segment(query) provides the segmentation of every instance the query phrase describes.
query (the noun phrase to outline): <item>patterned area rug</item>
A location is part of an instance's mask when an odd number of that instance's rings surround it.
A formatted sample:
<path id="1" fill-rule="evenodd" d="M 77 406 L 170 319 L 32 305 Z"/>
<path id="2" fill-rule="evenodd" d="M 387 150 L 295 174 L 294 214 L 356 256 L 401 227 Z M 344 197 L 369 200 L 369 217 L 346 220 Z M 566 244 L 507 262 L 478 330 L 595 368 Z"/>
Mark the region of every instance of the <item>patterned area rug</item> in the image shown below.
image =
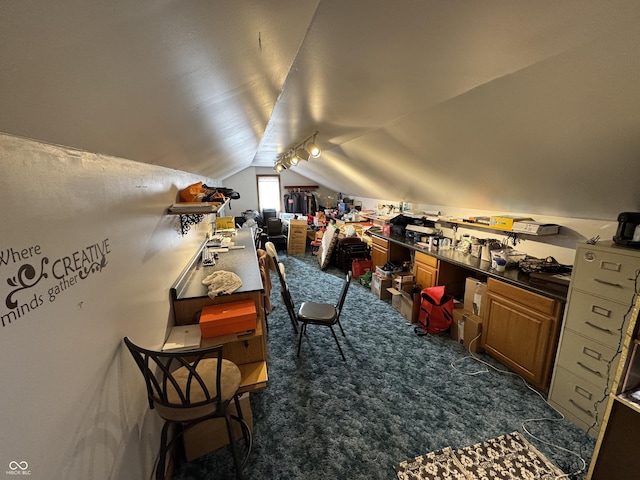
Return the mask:
<path id="1" fill-rule="evenodd" d="M 491 479 L 508 480 L 553 480 L 565 474 L 556 467 L 518 432 L 514 432 L 477 444 L 456 450 L 449 447 L 418 457 L 410 461 L 406 461 L 394 466 L 399 480 L 443 480 L 447 479 L 462 480 L 487 480 Z"/>

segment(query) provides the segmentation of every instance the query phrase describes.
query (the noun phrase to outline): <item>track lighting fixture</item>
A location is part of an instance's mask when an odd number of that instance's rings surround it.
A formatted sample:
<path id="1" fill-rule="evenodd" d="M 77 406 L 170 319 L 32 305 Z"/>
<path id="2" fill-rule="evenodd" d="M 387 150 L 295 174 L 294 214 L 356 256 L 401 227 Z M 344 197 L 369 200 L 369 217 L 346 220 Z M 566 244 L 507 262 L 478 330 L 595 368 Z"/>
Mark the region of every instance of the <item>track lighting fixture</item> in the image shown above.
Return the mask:
<path id="1" fill-rule="evenodd" d="M 274 165 L 274 170 L 279 173 L 283 170 L 297 165 L 302 161 L 308 161 L 311 157 L 315 158 L 319 157 L 321 153 L 321 149 L 316 143 L 316 137 L 319 132 L 317 130 L 314 134 L 306 138 L 301 142 L 297 144 L 291 149 L 279 156 Z"/>
<path id="2" fill-rule="evenodd" d="M 319 157 L 321 153 L 321 149 L 320 148 L 315 142 L 316 136 L 318 132 L 315 132 L 310 143 L 306 145 L 306 150 L 309 152 L 310 156 L 315 158 Z"/>

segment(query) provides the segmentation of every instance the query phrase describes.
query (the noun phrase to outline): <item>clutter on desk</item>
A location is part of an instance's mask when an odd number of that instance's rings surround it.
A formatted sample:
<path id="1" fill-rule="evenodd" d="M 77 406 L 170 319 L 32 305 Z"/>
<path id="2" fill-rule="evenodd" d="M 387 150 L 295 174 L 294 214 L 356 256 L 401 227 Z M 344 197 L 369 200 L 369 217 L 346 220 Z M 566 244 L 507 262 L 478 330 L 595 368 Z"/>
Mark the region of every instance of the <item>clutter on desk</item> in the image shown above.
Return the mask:
<path id="1" fill-rule="evenodd" d="M 519 266 L 520 270 L 526 273 L 539 272 L 567 273 L 572 271 L 572 265 L 565 265 L 561 264 L 553 257 L 550 256 L 542 259 L 536 258 L 527 258 L 519 262 Z"/>
<path id="2" fill-rule="evenodd" d="M 202 280 L 202 284 L 208 287 L 208 296 L 212 299 L 220 295 L 230 294 L 239 289 L 242 285 L 242 280 L 238 275 L 232 272 L 222 270 L 218 270 L 209 275 Z"/>
<path id="3" fill-rule="evenodd" d="M 171 328 L 169 335 L 162 348 L 162 351 L 176 352 L 196 349 L 200 347 L 201 337 L 201 331 L 199 325 L 177 325 Z"/>
<path id="4" fill-rule="evenodd" d="M 241 333 L 255 330 L 257 325 L 257 315 L 255 303 L 252 299 L 237 301 L 205 306 L 201 310 L 199 322 L 202 338 L 210 338 L 235 333 Z"/>

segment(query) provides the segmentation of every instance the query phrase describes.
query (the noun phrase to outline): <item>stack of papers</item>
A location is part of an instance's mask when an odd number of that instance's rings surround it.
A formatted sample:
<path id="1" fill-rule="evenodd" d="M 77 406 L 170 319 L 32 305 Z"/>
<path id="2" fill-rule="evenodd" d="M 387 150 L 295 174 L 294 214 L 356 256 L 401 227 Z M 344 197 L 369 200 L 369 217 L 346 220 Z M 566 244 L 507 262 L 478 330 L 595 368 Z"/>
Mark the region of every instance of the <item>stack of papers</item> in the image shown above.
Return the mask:
<path id="1" fill-rule="evenodd" d="M 168 351 L 172 352 L 179 351 L 186 351 L 196 349 L 200 347 L 201 337 L 201 330 L 199 324 L 193 325 L 184 325 L 172 327 L 169 335 L 162 349 L 164 351 Z"/>

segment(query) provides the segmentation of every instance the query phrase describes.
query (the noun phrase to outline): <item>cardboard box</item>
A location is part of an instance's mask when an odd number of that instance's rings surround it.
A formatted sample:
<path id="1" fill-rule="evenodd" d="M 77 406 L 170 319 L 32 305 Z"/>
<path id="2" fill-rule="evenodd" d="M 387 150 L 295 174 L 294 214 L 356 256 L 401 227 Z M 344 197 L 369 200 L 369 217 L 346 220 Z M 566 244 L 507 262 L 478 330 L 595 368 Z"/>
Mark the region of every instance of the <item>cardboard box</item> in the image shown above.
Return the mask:
<path id="1" fill-rule="evenodd" d="M 216 228 L 217 230 L 226 229 L 231 229 L 235 228 L 235 226 L 234 217 L 216 217 L 215 222 Z"/>
<path id="2" fill-rule="evenodd" d="M 235 333 L 239 333 L 251 330 L 255 330 L 257 325 L 257 315 L 255 302 L 251 299 L 241 301 L 222 303 L 214 305 L 209 305 L 202 308 L 199 323 L 202 334 L 202 338 L 210 338 Z"/>
<path id="3" fill-rule="evenodd" d="M 516 232 L 526 233 L 534 235 L 551 235 L 559 233 L 559 225 L 553 224 L 543 224 L 538 222 L 530 221 L 519 221 L 513 223 L 512 230 Z"/>
<path id="4" fill-rule="evenodd" d="M 455 340 L 464 345 L 466 349 L 474 353 L 482 352 L 481 341 L 482 327 L 483 319 L 464 309 L 456 309 L 453 313 L 453 320 L 450 332 L 451 337 Z"/>
<path id="5" fill-rule="evenodd" d="M 411 323 L 417 323 L 420 305 L 420 290 L 414 290 L 413 285 L 412 287 L 401 290 L 401 308 L 400 312 L 403 317 Z"/>
<path id="6" fill-rule="evenodd" d="M 402 297 L 401 293 L 398 289 L 394 288 L 387 288 L 387 290 L 391 295 L 391 299 L 392 299 L 391 303 L 393 307 L 396 311 L 400 313 L 401 309 L 401 303 Z"/>
<path id="7" fill-rule="evenodd" d="M 390 278 L 382 277 L 374 273 L 371 279 L 371 292 L 375 295 L 380 299 L 386 299 L 391 298 L 391 293 L 387 289 L 391 287 L 392 283 L 392 279 Z"/>
<path id="8" fill-rule="evenodd" d="M 415 275 L 408 272 L 401 272 L 393 276 L 393 288 L 400 290 L 404 289 L 405 286 L 413 285 L 415 282 Z"/>
<path id="9" fill-rule="evenodd" d="M 491 216 L 489 226 L 492 228 L 507 230 L 511 230 L 513 226 L 514 222 L 518 222 L 532 220 L 534 220 L 529 217 L 507 216 Z"/>
<path id="10" fill-rule="evenodd" d="M 392 305 L 396 311 L 398 311 L 405 319 L 411 323 L 417 323 L 420 304 L 420 290 L 414 291 L 414 285 L 405 285 L 402 289 L 390 288 L 387 289 L 392 296 Z"/>
<path id="11" fill-rule="evenodd" d="M 307 235 L 307 221 L 299 219 L 290 219 L 288 222 L 289 226 L 288 228 L 287 251 L 288 255 L 301 255 L 305 253 L 308 238 Z"/>
<path id="12" fill-rule="evenodd" d="M 469 276 L 465 281 L 465 287 L 463 308 L 472 313 L 481 317 L 484 316 L 483 307 L 486 303 L 484 300 L 486 296 L 487 284 Z"/>
<path id="13" fill-rule="evenodd" d="M 200 423 L 185 432 L 183 439 L 186 457 L 187 461 L 191 461 L 201 456 L 225 446 L 229 443 L 228 435 L 226 425 L 224 418 L 215 418 Z M 245 393 L 239 399 L 242 412 L 245 421 L 251 430 L 253 430 L 252 412 L 250 402 L 249 394 Z M 239 422 L 232 420 L 233 429 L 236 440 L 242 439 L 242 431 Z M 232 401 L 228 408 L 231 415 L 236 415 L 235 402 Z"/>

